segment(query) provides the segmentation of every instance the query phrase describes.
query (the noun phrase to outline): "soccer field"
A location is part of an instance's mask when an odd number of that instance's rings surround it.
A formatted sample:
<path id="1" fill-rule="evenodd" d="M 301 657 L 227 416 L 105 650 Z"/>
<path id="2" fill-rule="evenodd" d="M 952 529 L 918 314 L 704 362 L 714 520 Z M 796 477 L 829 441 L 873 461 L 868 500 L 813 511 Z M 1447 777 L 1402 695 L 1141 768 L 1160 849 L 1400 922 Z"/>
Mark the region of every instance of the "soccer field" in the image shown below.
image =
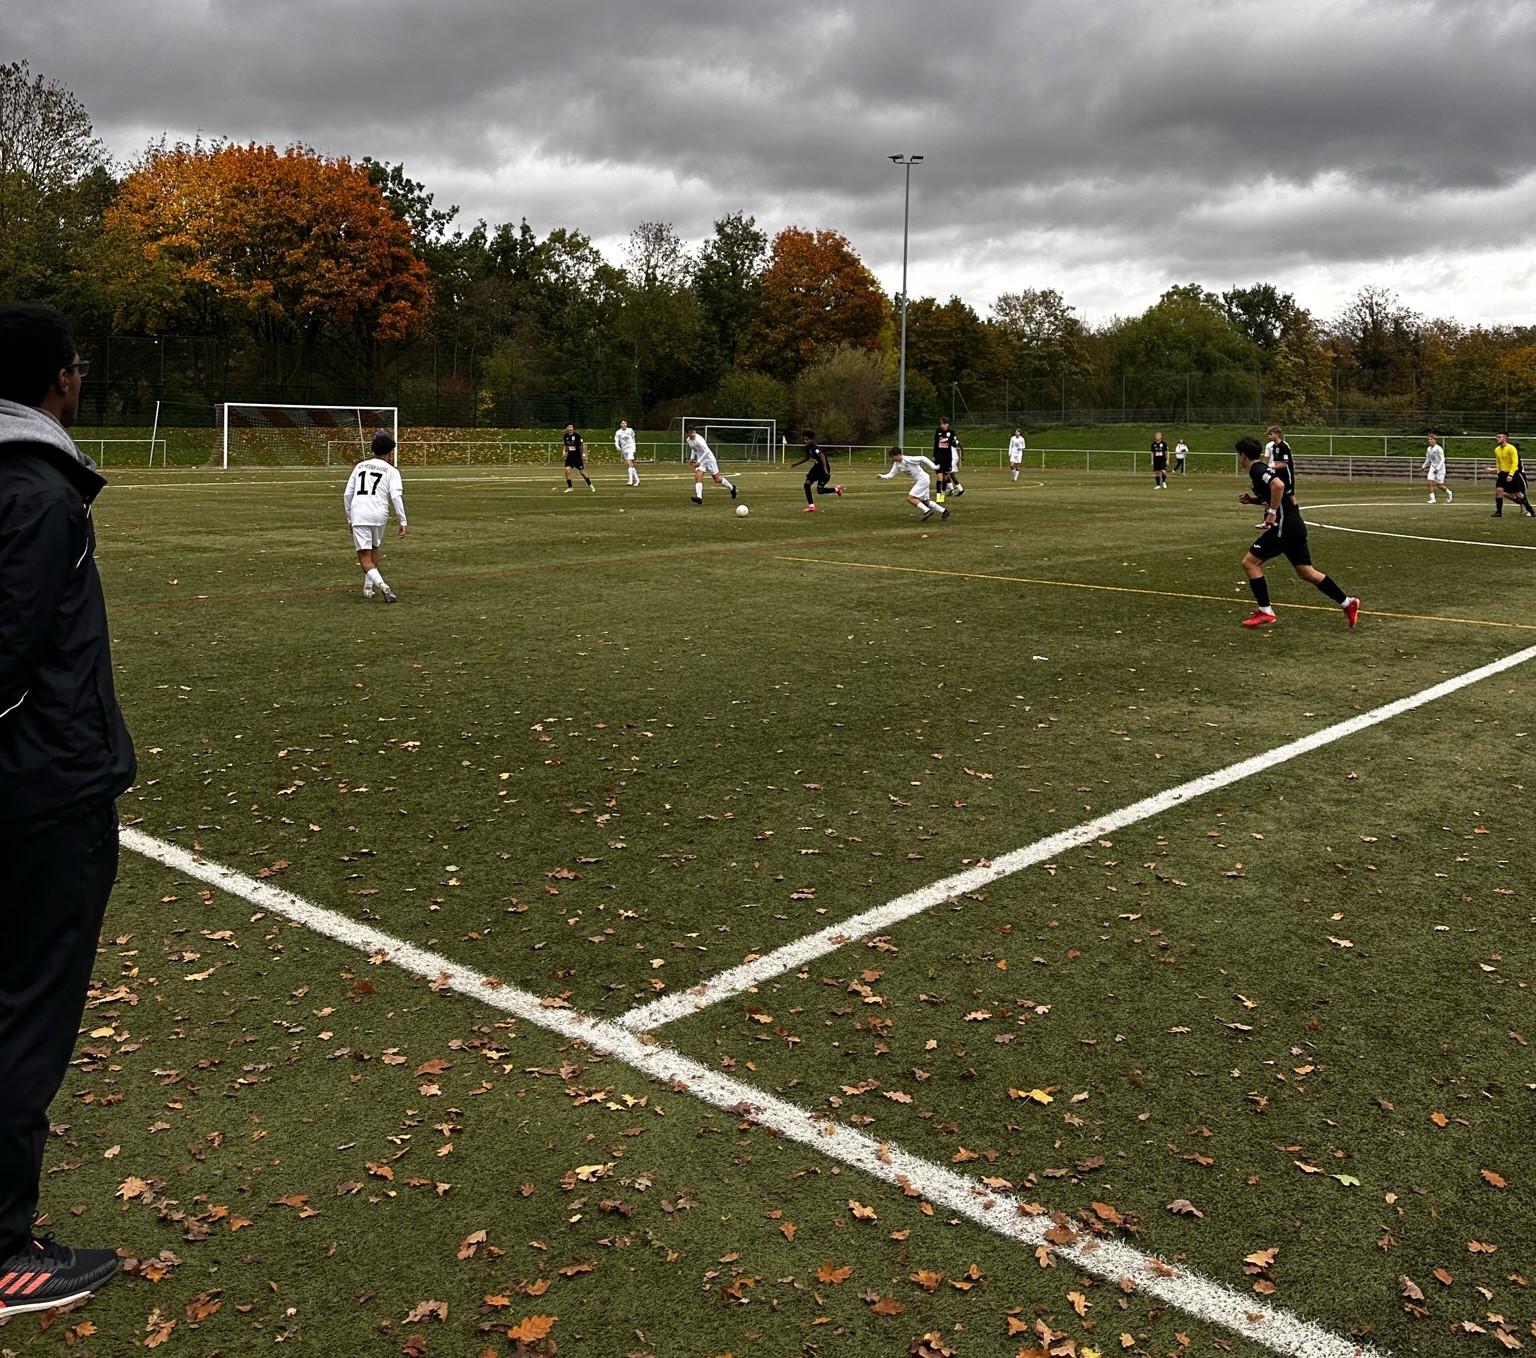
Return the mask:
<path id="1" fill-rule="evenodd" d="M 123 705 L 140 751 L 140 781 L 119 806 L 129 830 L 79 1058 L 57 1105 L 44 1196 L 61 1237 L 130 1249 L 129 1274 L 75 1314 L 0 1330 L 6 1351 L 200 1353 L 470 1354 L 709 1355 L 1495 1352 L 1536 1344 L 1536 1024 L 1531 1017 L 1536 525 L 1468 494 L 1432 507 L 1414 486 L 1302 482 L 1316 563 L 1364 601 L 1359 629 L 1280 561 L 1268 570 L 1280 625 L 1253 633 L 1239 559 L 1256 532 L 1238 480 L 1208 474 L 1152 495 L 1149 477 L 975 470 L 948 523 L 919 524 L 900 487 L 855 468 L 845 496 L 804 515 L 798 472 L 734 469 L 748 518 L 716 487 L 695 508 L 683 468 L 659 466 L 633 491 L 612 471 L 567 497 L 557 468 L 405 471 L 410 536 L 386 536 L 381 568 L 402 602 L 363 601 L 335 473 L 117 473 L 95 510 Z"/>

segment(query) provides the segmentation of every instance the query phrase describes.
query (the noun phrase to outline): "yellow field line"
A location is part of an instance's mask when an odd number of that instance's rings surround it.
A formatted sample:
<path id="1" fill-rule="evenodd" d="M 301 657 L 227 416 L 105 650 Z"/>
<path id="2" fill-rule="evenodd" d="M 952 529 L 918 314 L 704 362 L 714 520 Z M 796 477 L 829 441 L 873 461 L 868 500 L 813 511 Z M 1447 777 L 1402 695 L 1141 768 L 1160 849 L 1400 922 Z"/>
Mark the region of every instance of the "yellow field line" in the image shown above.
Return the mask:
<path id="1" fill-rule="evenodd" d="M 929 568 L 792 556 L 775 556 L 775 560 L 786 562 L 977 580 L 1140 595 L 1164 598 L 1216 602 L 1229 604 L 1245 602 L 1238 598 L 1133 587 Z M 1425 621 L 1516 630 L 1536 631 L 1536 624 L 1361 609 L 1362 615 L 1399 620 Z M 1299 603 L 1284 606 L 1300 610 L 1334 612 L 1337 606 Z"/>

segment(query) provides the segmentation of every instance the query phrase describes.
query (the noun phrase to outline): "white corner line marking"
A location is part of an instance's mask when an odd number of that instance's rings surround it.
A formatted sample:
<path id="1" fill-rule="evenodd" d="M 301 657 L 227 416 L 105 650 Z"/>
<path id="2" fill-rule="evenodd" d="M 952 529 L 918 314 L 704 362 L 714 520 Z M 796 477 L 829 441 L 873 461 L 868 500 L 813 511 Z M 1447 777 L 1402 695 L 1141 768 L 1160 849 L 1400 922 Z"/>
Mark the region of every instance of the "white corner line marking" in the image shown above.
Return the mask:
<path id="1" fill-rule="evenodd" d="M 123 847 L 368 955 L 371 962 L 391 964 L 570 1040 L 579 1041 L 676 1090 L 743 1117 L 885 1183 L 918 1191 L 922 1198 L 1029 1249 L 1044 1245 L 1051 1218 L 1027 1214 L 1018 1199 L 852 1128 L 826 1120 L 762 1090 L 708 1068 L 668 1046 L 639 1036 L 614 1022 L 543 1004 L 539 997 L 200 856 L 129 826 L 120 830 Z M 1052 1249 L 1076 1267 L 1105 1278 L 1126 1278 L 1142 1293 L 1291 1358 L 1359 1358 L 1373 1351 L 1292 1313 L 1221 1283 L 1166 1265 L 1120 1241 L 1088 1236 Z"/>
<path id="2" fill-rule="evenodd" d="M 1100 818 L 1070 827 L 980 865 L 944 878 L 726 970 L 692 988 L 663 997 L 622 1014 L 616 1022 L 633 1031 L 647 1032 L 744 992 L 782 974 L 793 971 L 847 944 L 882 932 L 957 895 L 977 889 L 1086 844 L 1099 837 L 1156 816 L 1176 806 L 1275 767 L 1536 658 L 1533 646 L 1283 745 L 1163 791 Z"/>

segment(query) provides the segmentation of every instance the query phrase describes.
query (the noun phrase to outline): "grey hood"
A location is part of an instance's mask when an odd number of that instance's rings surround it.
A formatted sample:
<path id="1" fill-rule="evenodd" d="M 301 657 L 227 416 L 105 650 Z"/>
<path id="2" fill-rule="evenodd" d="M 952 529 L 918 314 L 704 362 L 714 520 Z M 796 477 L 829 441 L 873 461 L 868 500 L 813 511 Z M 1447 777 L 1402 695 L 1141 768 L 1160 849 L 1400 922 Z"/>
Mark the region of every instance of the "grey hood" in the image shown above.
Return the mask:
<path id="1" fill-rule="evenodd" d="M 65 454 L 88 471 L 96 472 L 96 464 L 76 446 L 63 426 L 47 411 L 0 398 L 0 445 L 12 443 L 43 444 Z"/>

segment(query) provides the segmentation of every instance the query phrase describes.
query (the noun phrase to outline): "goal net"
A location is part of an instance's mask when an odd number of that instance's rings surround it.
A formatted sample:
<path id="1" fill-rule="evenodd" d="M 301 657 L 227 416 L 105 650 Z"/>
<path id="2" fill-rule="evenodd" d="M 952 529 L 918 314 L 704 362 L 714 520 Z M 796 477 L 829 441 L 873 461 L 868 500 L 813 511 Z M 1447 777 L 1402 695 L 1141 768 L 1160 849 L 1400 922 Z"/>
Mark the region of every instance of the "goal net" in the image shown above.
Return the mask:
<path id="1" fill-rule="evenodd" d="M 280 404 L 226 403 L 216 407 L 216 433 L 215 464 L 223 468 L 252 467 L 348 465 L 368 455 L 372 431 L 385 428 L 398 440 L 399 424 L 397 407 L 367 406 L 315 406 Z"/>
<path id="2" fill-rule="evenodd" d="M 681 417 L 672 421 L 682 461 L 686 463 L 693 458 L 687 443 L 687 430 L 695 428 L 718 459 L 773 462 L 780 458 L 776 421 L 772 419 L 744 418 L 724 416 Z"/>

